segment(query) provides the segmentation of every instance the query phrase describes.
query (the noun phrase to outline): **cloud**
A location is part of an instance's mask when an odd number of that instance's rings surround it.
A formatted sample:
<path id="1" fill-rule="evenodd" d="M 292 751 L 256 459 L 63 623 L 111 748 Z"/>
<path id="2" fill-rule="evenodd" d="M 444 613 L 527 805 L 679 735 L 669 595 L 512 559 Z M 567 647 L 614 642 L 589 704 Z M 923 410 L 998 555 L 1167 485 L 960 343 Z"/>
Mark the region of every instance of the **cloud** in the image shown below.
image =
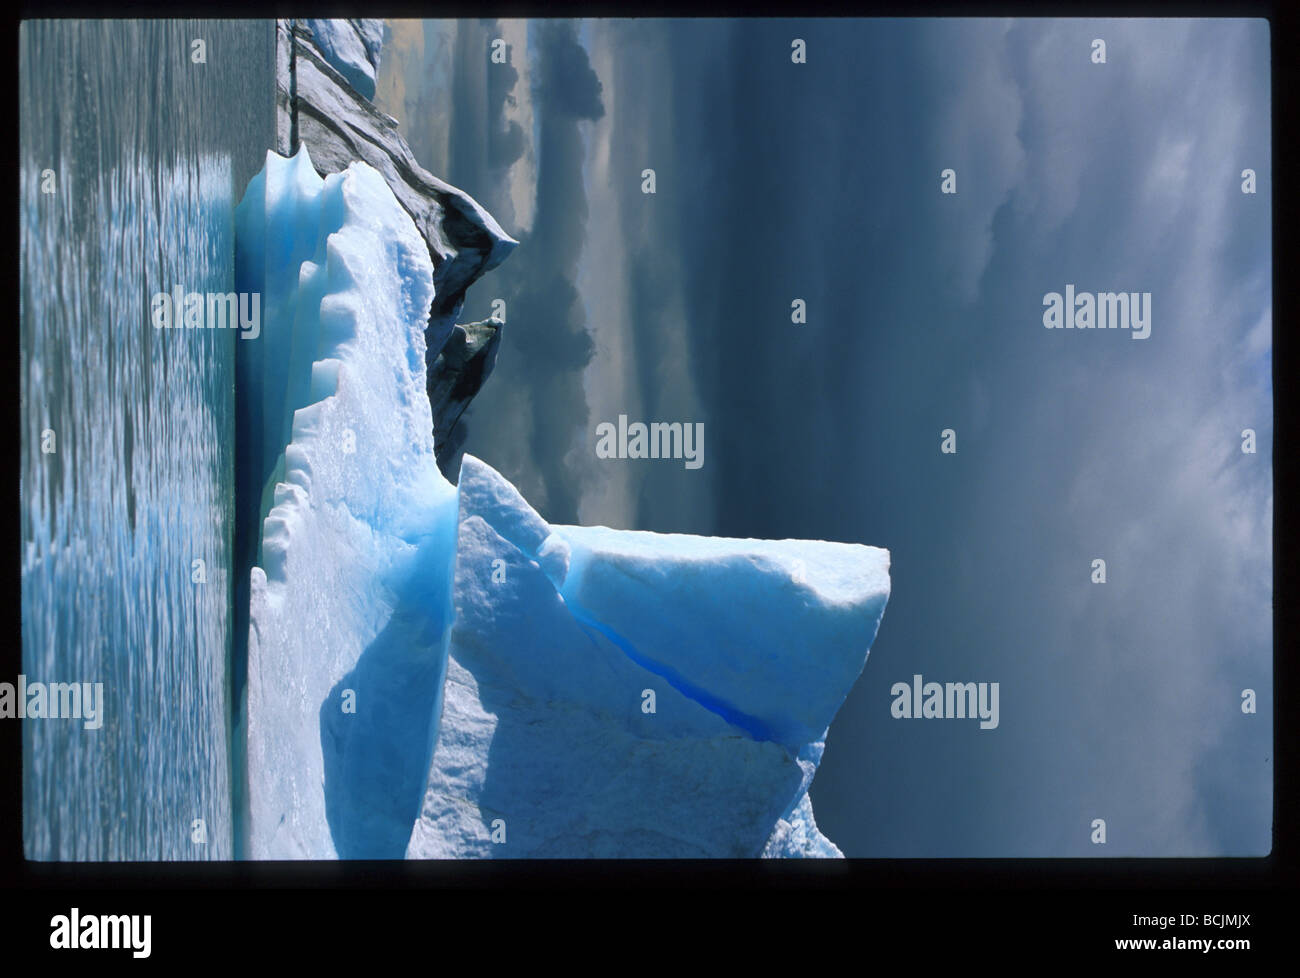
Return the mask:
<path id="1" fill-rule="evenodd" d="M 537 137 L 532 149 L 537 169 L 534 223 L 509 261 L 483 279 L 471 293 L 465 315 L 488 315 L 493 297 L 507 300 L 507 328 L 495 373 L 470 409 L 467 423 L 471 432 L 470 451 L 477 452 L 511 478 L 535 507 L 553 522 L 576 522 L 583 478 L 571 453 L 575 443 L 583 438 L 589 415 L 581 377 L 594 352 L 585 306 L 575 284 L 586 242 L 588 211 L 583 175 L 586 152 L 582 121 L 602 116 L 601 88 L 572 22 L 550 21 L 532 27 L 525 57 L 533 78 L 529 93 Z"/>
<path id="2" fill-rule="evenodd" d="M 595 354 L 583 377 L 592 416 L 586 438 L 572 459 L 584 471 L 580 515 L 583 522 L 668 532 L 708 532 L 714 511 L 713 462 L 709 454 L 711 421 L 697 387 L 695 355 L 701 345 L 701 311 L 692 305 L 686 289 L 701 255 L 696 236 L 684 229 L 683 210 L 690 207 L 687 188 L 698 187 L 706 165 L 696 155 L 673 148 L 682 127 L 695 128 L 695 113 L 685 117 L 666 86 L 646 85 L 646 78 L 674 79 L 674 87 L 692 75 L 677 59 L 690 57 L 720 28 L 618 20 L 591 24 L 593 59 L 604 80 L 606 111 L 591 127 L 586 180 L 591 203 L 589 242 L 578 281 L 591 311 Z M 594 424 L 615 421 L 621 413 L 633 420 L 705 424 L 705 464 L 697 471 L 664 461 L 598 460 L 594 454 Z M 656 169 L 657 194 L 642 194 L 642 170 Z"/>
<path id="3" fill-rule="evenodd" d="M 981 506 L 1019 510 L 1026 521 L 1049 528 L 1040 543 L 1048 552 L 1075 553 L 1058 614 L 1042 623 L 1042 644 L 1071 650 L 1053 677 L 1055 694 L 1034 715 L 1035 724 L 1067 723 L 1076 735 L 1044 737 L 1038 765 L 1087 774 L 1062 779 L 1060 798 L 1077 812 L 1105 808 L 1122 829 L 1114 853 L 1175 855 L 1262 852 L 1272 785 L 1258 758 L 1238 768 L 1236 799 L 1215 798 L 1206 785 L 1232 780 L 1207 758 L 1227 760 L 1226 743 L 1265 744 L 1267 721 L 1244 734 L 1238 693 L 1268 675 L 1271 649 L 1271 470 L 1266 456 L 1240 453 L 1240 429 L 1256 425 L 1271 438 L 1271 393 L 1263 328 L 1271 303 L 1267 228 L 1236 178 L 1268 91 L 1246 66 L 1259 57 L 1267 27 L 1123 21 L 1084 25 L 1034 23 L 1021 27 L 1029 177 L 1015 197 L 1016 222 L 1001 233 L 1005 264 L 996 279 L 1015 297 L 991 312 L 995 320 L 1023 319 L 999 354 L 1017 350 L 1023 366 L 1012 376 L 995 361 L 978 365 L 1021 416 L 997 420 L 1008 432 L 984 476 Z M 1070 281 L 1082 288 L 1151 291 L 1155 313 L 1149 340 L 1099 334 L 1051 335 L 1031 328 L 1032 297 Z M 1028 473 L 1058 501 L 1053 511 L 1017 494 L 1000 501 L 999 466 Z M 1108 39 L 1108 64 L 1075 66 L 1067 56 L 1098 36 Z M 1109 579 L 1104 587 L 1075 587 L 1090 560 L 1107 560 Z M 1026 463 L 1028 445 L 1051 454 Z"/>
<path id="4" fill-rule="evenodd" d="M 1010 74 L 1008 35 L 1013 25 L 1005 21 L 940 21 L 925 32 L 923 78 L 930 99 L 920 113 L 931 135 L 929 180 L 938 187 L 940 169 L 953 168 L 957 174 L 957 195 L 937 199 L 942 209 L 942 226 L 934 238 L 935 260 L 955 280 L 958 296 L 970 303 L 977 298 L 981 278 L 993 253 L 993 218 L 1023 177 L 1027 159 L 1018 135 L 1023 112 L 1021 92 Z"/>
<path id="5" fill-rule="evenodd" d="M 518 121 L 527 145 L 509 172 L 536 161 L 535 217 L 516 254 L 471 291 L 465 318 L 488 315 L 493 297 L 507 298 L 509 315 L 498 369 L 472 407 L 470 449 L 501 469 L 549 519 L 741 536 L 840 539 L 890 547 L 896 586 L 867 669 L 836 720 L 812 795 L 820 824 L 849 855 L 1085 855 L 1090 818 L 1107 817 L 1113 855 L 1260 852 L 1271 812 L 1270 716 L 1243 717 L 1237 705 L 1242 687 L 1271 693 L 1271 319 L 1268 29 L 1264 21 L 818 21 L 801 25 L 810 61 L 789 63 L 790 24 L 765 21 L 634 21 L 534 24 L 497 118 Z M 891 720 L 888 686 L 917 672 L 942 680 L 1002 681 L 1003 722 L 995 735 Z M 706 420 L 705 469 L 593 461 L 591 427 L 620 413 L 652 420 Z M 1152 292 L 1152 337 L 1043 330 L 1040 297 L 1072 281 L 1080 290 Z M 519 146 L 489 144 L 483 125 L 486 92 L 465 94 L 454 134 L 509 158 Z M 940 457 L 937 432 L 956 427 L 960 453 Z M 939 195 L 939 169 L 958 170 L 957 197 Z M 1260 195 L 1240 194 L 1243 167 L 1258 170 Z M 1257 429 L 1260 454 L 1240 453 L 1242 428 Z M 791 298 L 807 299 L 809 323 L 790 323 Z M 655 167 L 659 193 L 640 194 L 640 171 Z M 1089 582 L 1091 559 L 1107 559 L 1108 584 Z M 1090 63 L 1092 38 L 1107 39 L 1108 64 Z M 530 123 L 513 116 L 510 98 L 531 100 Z M 481 63 L 456 83 L 484 86 Z"/>
<path id="6" fill-rule="evenodd" d="M 576 26 L 572 22 L 546 21 L 539 25 L 539 41 L 542 52 L 541 69 L 536 85 L 551 110 L 558 115 L 566 115 L 574 119 L 596 120 L 604 114 L 604 107 L 601 100 L 602 85 L 591 66 L 587 52 L 578 39 Z"/>

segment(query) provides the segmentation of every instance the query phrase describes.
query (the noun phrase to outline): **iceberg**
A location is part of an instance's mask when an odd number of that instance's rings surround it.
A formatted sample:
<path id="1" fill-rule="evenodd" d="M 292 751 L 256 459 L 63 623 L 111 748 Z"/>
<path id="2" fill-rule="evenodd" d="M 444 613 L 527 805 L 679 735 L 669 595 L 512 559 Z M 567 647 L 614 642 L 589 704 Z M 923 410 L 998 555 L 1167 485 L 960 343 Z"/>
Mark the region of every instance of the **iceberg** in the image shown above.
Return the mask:
<path id="1" fill-rule="evenodd" d="M 725 539 L 549 524 L 487 463 L 466 454 L 455 486 L 439 471 L 426 372 L 435 272 L 427 240 L 379 171 L 360 161 L 322 178 L 304 148 L 289 160 L 272 153 L 236 210 L 238 282 L 263 296 L 263 336 L 241 352 L 251 425 L 239 459 L 262 491 L 256 564 L 250 575 L 243 854 L 249 858 L 674 857 L 839 856 L 839 850 L 818 831 L 808 795 L 832 719 L 865 665 L 889 595 L 888 551 L 859 544 Z"/>
<path id="2" fill-rule="evenodd" d="M 889 595 L 888 553 L 877 548 L 826 542 L 737 540 L 546 524 L 499 473 L 469 454 L 461 467 L 454 604 L 439 733 L 422 806 L 406 854 L 411 857 L 741 857 L 801 855 L 839 856 L 839 851 L 817 831 L 807 794 L 831 719 L 861 671 Z"/>
<path id="3" fill-rule="evenodd" d="M 244 463 L 258 466 L 263 489 L 259 554 L 251 575 L 246 713 L 247 851 L 257 859 L 361 857 L 386 853 L 383 842 L 397 832 L 397 855 L 410 831 L 428 762 L 450 599 L 457 494 L 436 468 L 430 407 L 425 388 L 425 335 L 434 280 L 427 245 L 378 173 L 363 162 L 321 179 L 304 149 L 288 160 L 269 152 L 264 170 L 254 178 L 236 212 L 238 277 L 265 298 L 263 337 L 240 354 L 252 359 L 240 397 L 250 399 L 263 424 L 245 435 L 261 445 Z"/>

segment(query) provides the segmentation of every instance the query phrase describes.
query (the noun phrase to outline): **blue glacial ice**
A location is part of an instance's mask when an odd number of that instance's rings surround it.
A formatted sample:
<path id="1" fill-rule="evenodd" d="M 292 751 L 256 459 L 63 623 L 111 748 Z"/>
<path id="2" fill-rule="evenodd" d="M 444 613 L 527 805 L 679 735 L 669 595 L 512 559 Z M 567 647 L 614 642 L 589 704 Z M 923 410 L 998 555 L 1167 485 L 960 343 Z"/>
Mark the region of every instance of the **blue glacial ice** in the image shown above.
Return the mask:
<path id="1" fill-rule="evenodd" d="M 415 817 L 430 753 L 450 599 L 456 495 L 434 463 L 431 411 L 425 390 L 425 328 L 432 291 L 432 265 L 425 243 L 378 173 L 363 163 L 320 179 L 304 148 L 290 161 L 269 153 L 266 167 L 251 183 L 236 213 L 241 279 L 263 294 L 264 330 L 244 355 L 257 358 L 241 396 L 255 399 L 263 421 L 261 437 L 262 536 L 251 583 L 247 697 L 248 854 L 262 858 L 333 858 L 401 851 Z M 356 713 L 343 713 L 344 689 L 355 692 Z"/>
<path id="2" fill-rule="evenodd" d="M 456 487 L 436 467 L 425 378 L 425 333 L 434 280 L 427 245 L 378 173 L 362 162 L 321 179 L 302 149 L 289 161 L 271 153 L 237 211 L 240 278 L 263 295 L 263 328 L 244 390 L 262 419 L 254 455 L 263 494 L 261 543 L 252 573 L 246 721 L 246 855 L 255 858 L 839 856 L 839 850 L 817 830 L 807 793 L 832 719 L 864 666 L 889 594 L 888 552 L 858 544 L 723 539 L 547 524 L 490 465 L 467 455 Z"/>
<path id="3" fill-rule="evenodd" d="M 375 19 L 309 19 L 304 22 L 311 30 L 318 46 L 329 64 L 337 70 L 354 89 L 368 99 L 373 99 L 376 91 L 376 75 L 383 38 L 383 21 Z"/>
<path id="4" fill-rule="evenodd" d="M 412 857 L 751 857 L 761 855 L 840 855 L 817 831 L 806 793 L 819 761 L 828 724 L 863 667 L 888 595 L 888 554 L 877 548 L 825 542 L 736 540 L 546 524 L 499 473 L 469 455 L 461 468 L 454 603 L 440 730 L 423 804 L 406 853 Z M 505 844 L 491 838 L 494 825 L 504 828 Z"/>

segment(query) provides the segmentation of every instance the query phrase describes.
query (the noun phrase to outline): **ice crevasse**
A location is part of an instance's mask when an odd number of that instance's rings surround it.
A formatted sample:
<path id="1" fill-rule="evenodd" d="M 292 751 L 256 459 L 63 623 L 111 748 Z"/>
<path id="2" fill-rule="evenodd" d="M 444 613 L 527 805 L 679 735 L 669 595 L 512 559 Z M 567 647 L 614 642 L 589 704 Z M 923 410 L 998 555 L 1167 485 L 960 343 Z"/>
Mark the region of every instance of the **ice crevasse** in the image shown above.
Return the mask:
<path id="1" fill-rule="evenodd" d="M 249 346 L 242 397 L 251 398 L 260 422 L 248 436 L 262 494 L 260 543 L 251 577 L 246 714 L 245 856 L 260 859 L 312 858 L 839 856 L 839 850 L 817 830 L 808 796 L 830 723 L 864 666 L 889 596 L 889 552 L 859 544 L 728 539 L 548 524 L 490 465 L 466 455 L 457 486 L 446 481 L 435 463 L 424 334 L 434 287 L 427 246 L 379 174 L 363 162 L 321 179 L 303 149 L 290 160 L 270 153 L 236 212 L 240 289 L 263 293 L 262 337 Z"/>

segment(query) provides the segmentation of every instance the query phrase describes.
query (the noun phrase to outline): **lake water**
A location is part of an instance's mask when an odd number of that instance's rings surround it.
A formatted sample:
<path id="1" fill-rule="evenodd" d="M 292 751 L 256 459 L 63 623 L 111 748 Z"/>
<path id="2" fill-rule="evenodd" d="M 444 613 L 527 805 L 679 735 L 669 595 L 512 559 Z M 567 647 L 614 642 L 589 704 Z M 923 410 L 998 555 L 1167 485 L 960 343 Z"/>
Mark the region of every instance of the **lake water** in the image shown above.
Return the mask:
<path id="1" fill-rule="evenodd" d="M 230 678 L 234 435 L 234 330 L 155 330 L 150 321 L 149 297 L 178 285 L 195 292 L 233 292 L 234 206 L 274 141 L 274 21 L 26 21 L 20 30 L 22 667 L 28 682 L 103 683 L 103 726 L 96 731 L 67 718 L 23 721 L 23 841 L 28 858 L 43 860 L 183 860 L 233 857 Z M 204 41 L 205 63 L 195 63 L 195 39 Z M 194 841 L 200 818 L 207 842 Z"/>

